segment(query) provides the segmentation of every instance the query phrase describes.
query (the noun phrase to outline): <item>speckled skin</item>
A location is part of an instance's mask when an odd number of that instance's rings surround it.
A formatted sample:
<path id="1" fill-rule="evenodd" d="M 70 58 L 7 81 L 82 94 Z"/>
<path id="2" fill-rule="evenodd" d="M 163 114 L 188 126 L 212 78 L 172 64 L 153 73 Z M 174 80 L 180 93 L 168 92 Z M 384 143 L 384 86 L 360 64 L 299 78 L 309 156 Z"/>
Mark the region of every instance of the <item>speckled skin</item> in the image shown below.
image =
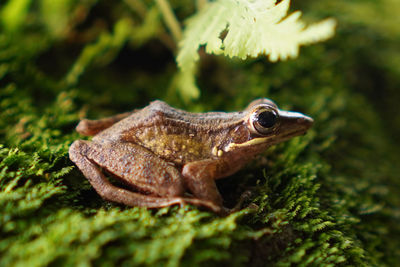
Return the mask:
<path id="1" fill-rule="evenodd" d="M 214 180 L 228 176 L 236 172 L 253 157 L 270 146 L 306 132 L 312 123 L 312 119 L 299 113 L 280 111 L 273 102 L 265 98 L 253 101 L 244 111 L 229 113 L 224 112 L 192 113 L 173 108 L 161 101 L 155 101 L 143 109 L 96 121 L 82 120 L 77 127 L 78 132 L 87 135 L 94 135 L 92 141 L 77 140 L 70 147 L 70 157 L 84 174 L 99 194 L 106 199 L 132 206 L 144 206 L 152 208 L 188 203 L 205 207 L 218 213 L 226 212 Z M 251 115 L 261 107 L 273 108 L 279 115 L 278 123 L 267 133 L 261 134 L 252 126 Z M 129 185 L 134 191 L 115 187 L 105 177 L 100 167 Z M 183 197 L 188 190 L 194 197 Z"/>

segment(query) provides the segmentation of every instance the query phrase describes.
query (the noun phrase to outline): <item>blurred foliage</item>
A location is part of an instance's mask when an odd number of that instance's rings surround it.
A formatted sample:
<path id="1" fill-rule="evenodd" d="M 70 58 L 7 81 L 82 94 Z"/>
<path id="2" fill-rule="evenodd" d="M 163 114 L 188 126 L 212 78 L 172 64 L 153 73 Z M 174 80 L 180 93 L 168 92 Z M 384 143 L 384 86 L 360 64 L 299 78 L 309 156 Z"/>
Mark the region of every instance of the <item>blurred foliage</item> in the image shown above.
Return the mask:
<path id="1" fill-rule="evenodd" d="M 337 36 L 324 44 L 303 48 L 298 59 L 272 64 L 261 58 L 243 61 L 208 55 L 201 52 L 197 83 L 202 90 L 198 100 L 186 103 L 176 90 L 176 46 L 157 4 L 150 1 L 50 0 L 8 0 L 0 4 L 0 259 L 0 266 L 87 265 L 145 265 L 192 266 L 206 263 L 211 266 L 223 264 L 261 266 L 269 265 L 332 266 L 337 264 L 359 266 L 394 266 L 400 262 L 400 209 L 399 152 L 400 118 L 397 114 L 400 97 L 400 64 L 398 14 L 400 7 L 396 0 L 340 1 L 293 1 L 293 10 L 305 10 L 305 20 L 312 21 L 334 16 L 338 21 Z M 155 210 L 125 207 L 104 201 L 97 195 L 83 176 L 68 159 L 68 146 L 80 137 L 73 129 L 81 117 L 98 118 L 143 106 L 155 98 L 163 99 L 174 106 L 194 111 L 241 109 L 256 97 L 272 97 L 282 108 L 301 111 L 315 118 L 315 126 L 307 135 L 274 147 L 237 174 L 218 183 L 227 205 L 233 206 L 246 188 L 252 188 L 252 201 L 260 207 L 257 212 L 242 211 L 223 218 L 194 207 L 174 207 Z M 196 5 L 191 1 L 170 1 L 179 22 L 196 12 Z"/>
<path id="2" fill-rule="evenodd" d="M 298 11 L 288 14 L 290 0 L 277 1 L 273 0 L 257 0 L 253 1 L 241 0 L 236 1 L 224 0 L 218 0 L 207 4 L 187 21 L 180 47 L 179 52 L 176 58 L 181 71 L 192 69 L 199 57 L 197 52 L 202 44 L 206 53 L 240 58 L 244 60 L 248 57 L 258 57 L 263 54 L 272 62 L 298 57 L 300 46 L 325 40 L 333 37 L 336 24 L 333 18 L 306 26 L 300 18 L 302 13 Z"/>
<path id="3" fill-rule="evenodd" d="M 300 46 L 323 41 L 332 37 L 335 31 L 336 21 L 331 18 L 308 26 L 300 19 L 301 15 L 300 10 L 287 15 L 290 5 L 290 0 L 277 1 L 273 0 L 258 0 L 254 1 L 240 0 L 236 1 L 226 0 L 219 0 L 211 2 L 205 2 L 203 7 L 186 21 L 186 26 L 183 34 L 173 34 L 183 37 L 179 44 L 179 49 L 176 59 L 179 69 L 174 84 L 184 100 L 197 99 L 200 93 L 195 81 L 196 63 L 199 59 L 198 51 L 203 45 L 205 53 L 240 58 L 244 60 L 248 57 L 258 57 L 263 54 L 272 62 L 298 57 Z M 177 21 L 169 16 L 171 21 Z M 171 30 L 180 26 L 173 27 L 173 23 Z"/>

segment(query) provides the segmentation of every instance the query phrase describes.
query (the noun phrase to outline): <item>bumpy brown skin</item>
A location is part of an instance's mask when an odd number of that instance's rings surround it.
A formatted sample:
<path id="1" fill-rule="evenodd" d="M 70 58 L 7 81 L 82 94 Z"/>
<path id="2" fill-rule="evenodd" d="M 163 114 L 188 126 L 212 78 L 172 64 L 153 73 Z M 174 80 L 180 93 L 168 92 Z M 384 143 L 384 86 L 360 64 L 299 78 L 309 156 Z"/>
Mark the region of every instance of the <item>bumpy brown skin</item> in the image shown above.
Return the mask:
<path id="1" fill-rule="evenodd" d="M 69 151 L 71 160 L 75 163 L 99 194 L 105 199 L 131 206 L 140 206 L 155 208 L 178 204 L 182 205 L 186 203 L 205 207 L 217 213 L 224 213 L 228 211 L 223 207 L 222 200 L 214 180 L 228 176 L 236 172 L 255 155 L 263 151 L 269 146 L 306 132 L 313 120 L 302 115 L 289 117 L 281 116 L 279 126 L 266 135 L 260 135 L 250 125 L 250 116 L 258 105 L 266 105 L 279 111 L 274 103 L 267 99 L 258 99 L 250 104 L 244 111 L 228 113 L 223 112 L 193 113 L 175 109 L 161 101 L 155 101 L 143 109 L 96 121 L 83 120 L 77 127 L 77 131 L 85 135 L 95 135 L 91 141 L 76 140 L 71 146 Z M 136 192 L 113 186 L 106 178 L 101 169 L 105 170 L 121 180 Z M 183 197 L 188 190 L 194 197 Z"/>

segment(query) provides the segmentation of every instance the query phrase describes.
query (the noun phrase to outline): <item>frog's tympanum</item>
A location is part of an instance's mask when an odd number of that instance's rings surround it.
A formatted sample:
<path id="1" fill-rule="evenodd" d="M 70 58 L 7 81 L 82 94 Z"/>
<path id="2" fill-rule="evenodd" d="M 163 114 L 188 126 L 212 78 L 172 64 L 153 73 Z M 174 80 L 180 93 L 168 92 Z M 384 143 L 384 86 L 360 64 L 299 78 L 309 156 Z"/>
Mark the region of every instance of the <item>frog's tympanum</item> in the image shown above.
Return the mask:
<path id="1" fill-rule="evenodd" d="M 132 206 L 155 208 L 187 203 L 204 207 L 218 213 L 226 213 L 221 196 L 216 186 L 215 180 L 231 175 L 240 169 L 256 155 L 264 151 L 267 147 L 306 133 L 314 121 L 311 118 L 299 113 L 280 110 L 273 102 L 267 99 L 259 99 L 254 101 L 243 111 L 226 113 L 222 112 L 192 113 L 173 108 L 161 101 L 154 101 L 145 108 L 99 120 L 82 120 L 77 127 L 77 131 L 83 135 L 94 136 L 92 141 L 76 140 L 69 149 L 70 159 L 75 163 L 98 193 L 104 199 Z M 105 174 L 112 176 L 123 182 L 127 186 L 116 186 L 108 181 Z"/>

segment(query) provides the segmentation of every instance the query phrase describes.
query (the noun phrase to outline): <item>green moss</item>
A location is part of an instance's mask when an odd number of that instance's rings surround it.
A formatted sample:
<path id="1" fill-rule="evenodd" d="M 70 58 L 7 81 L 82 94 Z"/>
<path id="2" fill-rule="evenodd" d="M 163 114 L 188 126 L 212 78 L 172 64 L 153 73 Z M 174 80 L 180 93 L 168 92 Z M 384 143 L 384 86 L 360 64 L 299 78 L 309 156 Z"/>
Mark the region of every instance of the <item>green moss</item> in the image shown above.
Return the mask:
<path id="1" fill-rule="evenodd" d="M 371 266 L 395 266 L 400 260 L 400 193 L 398 139 L 400 123 L 397 113 L 400 94 L 398 39 L 399 27 L 386 18 L 397 17 L 398 5 L 386 0 L 384 4 L 393 6 L 376 13 L 373 20 L 366 19 L 371 12 L 382 7 L 377 1 L 341 1 L 336 7 L 326 1 L 302 1 L 298 3 L 309 17 L 335 16 L 340 21 L 336 38 L 323 45 L 304 48 L 296 60 L 272 64 L 261 58 L 244 62 L 211 56 L 202 56 L 197 83 L 202 90 L 200 98 L 192 103 L 183 102 L 174 87 L 173 75 L 176 71 L 171 41 L 155 7 L 145 6 L 145 13 L 126 4 L 132 1 L 60 1 L 59 6 L 49 6 L 61 14 L 59 25 L 52 25 L 54 19 L 44 0 L 37 4 L 28 2 L 1 20 L 0 52 L 0 265 L 129 265 L 190 266 L 223 264 L 261 266 L 269 265 L 332 266 L 336 265 Z M 245 210 L 223 218 L 194 207 L 175 207 L 152 210 L 125 207 L 102 200 L 68 158 L 68 146 L 81 137 L 73 130 L 81 117 L 97 118 L 143 106 L 155 98 L 167 100 L 171 105 L 196 111 L 241 109 L 257 96 L 273 98 L 283 108 L 301 111 L 314 117 L 315 125 L 307 135 L 272 148 L 240 173 L 217 183 L 228 205 L 234 205 L 244 190 L 251 189 L 253 194 L 247 204 L 254 203 L 260 207 L 256 212 Z M 190 1 L 172 1 L 179 20 L 186 17 L 194 10 Z M 2 14 L 13 6 L 24 1 L 9 1 L 1 9 Z"/>

